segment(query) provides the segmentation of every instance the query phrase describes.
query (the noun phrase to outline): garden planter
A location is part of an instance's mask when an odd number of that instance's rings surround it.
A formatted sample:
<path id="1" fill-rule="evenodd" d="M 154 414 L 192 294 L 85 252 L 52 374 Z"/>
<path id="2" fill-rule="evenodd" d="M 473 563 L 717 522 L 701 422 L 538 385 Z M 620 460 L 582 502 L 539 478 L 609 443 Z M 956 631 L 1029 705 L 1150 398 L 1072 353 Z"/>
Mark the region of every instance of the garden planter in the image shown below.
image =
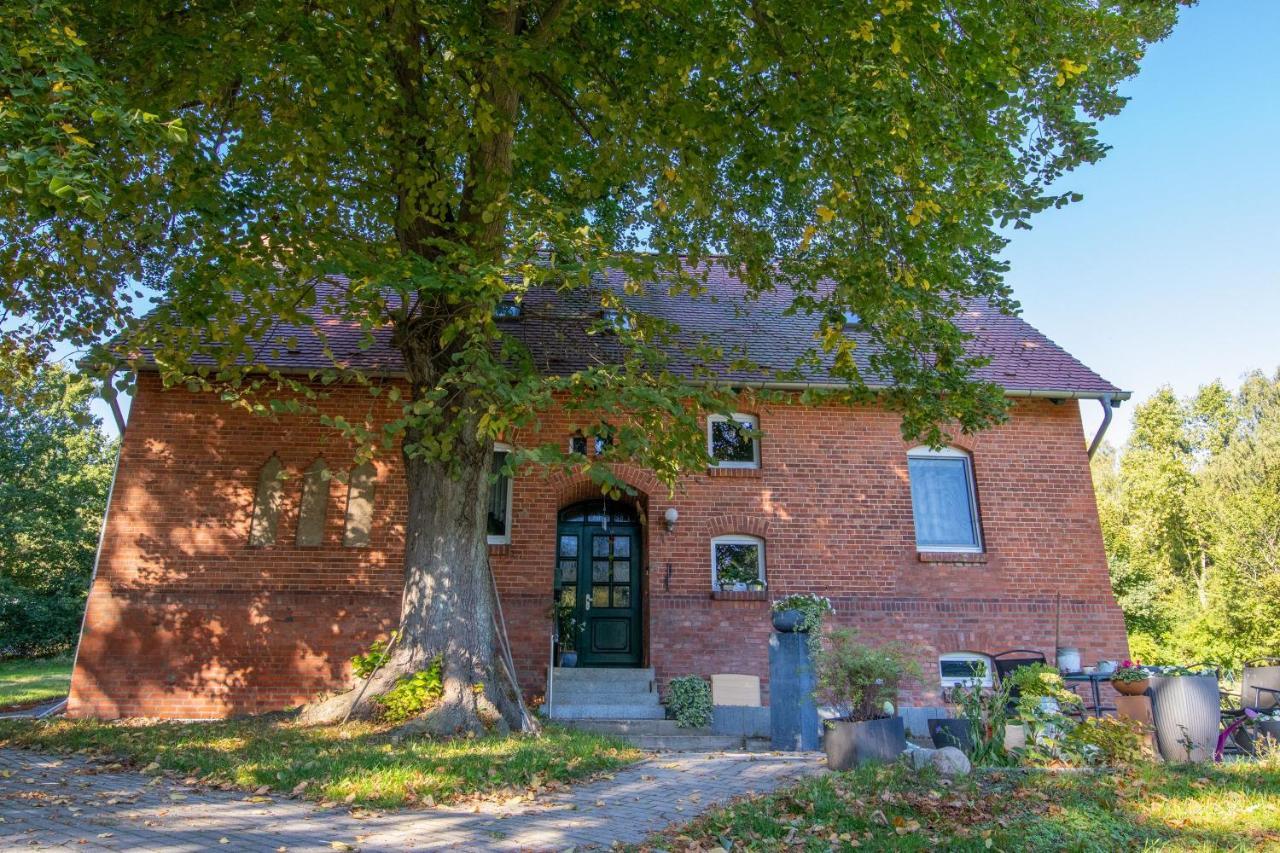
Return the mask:
<path id="1" fill-rule="evenodd" d="M 1129 681 L 1111 680 L 1110 684 L 1118 693 L 1128 696 L 1136 696 L 1143 695 L 1147 690 L 1150 684 L 1150 678 L 1139 681 Z"/>
<path id="2" fill-rule="evenodd" d="M 829 770 L 844 770 L 870 763 L 887 763 L 895 761 L 907 748 L 904 724 L 901 717 L 895 716 L 869 721 L 828 721 L 823 740 Z"/>
<path id="3" fill-rule="evenodd" d="M 1161 755 L 1167 762 L 1201 762 L 1211 760 L 1215 751 L 1221 717 L 1218 679 L 1215 674 L 1188 676 L 1169 676 L 1153 675 L 1149 679 L 1157 741 Z"/>
<path id="4" fill-rule="evenodd" d="M 973 748 L 972 725 L 968 719 L 942 718 L 931 718 L 927 720 L 929 734 L 935 748 L 950 746 L 957 747 L 968 755 Z"/>
<path id="5" fill-rule="evenodd" d="M 1007 751 L 1026 748 L 1027 743 L 1026 727 L 1021 724 L 1006 724 L 1004 735 L 1004 746 Z"/>
<path id="6" fill-rule="evenodd" d="M 566 651 L 561 653 L 560 666 L 566 668 L 575 668 L 576 666 L 578 655 L 576 651 Z"/>
<path id="7" fill-rule="evenodd" d="M 772 623 L 775 630 L 781 633 L 795 633 L 800 632 L 800 624 L 803 618 L 802 612 L 798 610 L 784 610 L 772 612 Z"/>

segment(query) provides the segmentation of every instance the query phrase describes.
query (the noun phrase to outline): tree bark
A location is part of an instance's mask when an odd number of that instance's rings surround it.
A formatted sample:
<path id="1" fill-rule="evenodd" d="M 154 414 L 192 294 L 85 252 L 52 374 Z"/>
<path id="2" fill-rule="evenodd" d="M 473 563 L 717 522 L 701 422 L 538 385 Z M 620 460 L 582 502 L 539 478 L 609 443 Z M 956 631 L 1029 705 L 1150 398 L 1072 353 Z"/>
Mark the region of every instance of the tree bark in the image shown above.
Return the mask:
<path id="1" fill-rule="evenodd" d="M 506 732 L 520 727 L 519 701 L 495 660 L 494 602 L 487 556 L 486 513 L 490 488 L 490 448 L 474 440 L 459 448 L 452 466 L 404 454 L 408 499 L 405 552 L 405 580 L 398 640 L 387 663 L 365 683 L 359 681 L 352 690 L 305 708 L 301 720 L 309 724 L 337 722 L 348 714 L 358 719 L 376 716 L 376 698 L 391 689 L 400 678 L 429 668 L 437 658 L 442 662 L 443 696 L 440 702 L 403 728 L 411 732 L 447 736 Z"/>

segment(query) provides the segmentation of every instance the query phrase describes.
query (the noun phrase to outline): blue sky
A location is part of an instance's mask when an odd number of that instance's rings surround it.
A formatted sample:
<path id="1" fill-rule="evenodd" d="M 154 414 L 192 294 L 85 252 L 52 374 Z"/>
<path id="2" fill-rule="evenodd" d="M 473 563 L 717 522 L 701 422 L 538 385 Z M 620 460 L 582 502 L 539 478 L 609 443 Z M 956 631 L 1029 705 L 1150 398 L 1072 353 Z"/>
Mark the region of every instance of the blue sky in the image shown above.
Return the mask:
<path id="1" fill-rule="evenodd" d="M 1132 100 L 1120 114 L 1101 123 L 1101 138 L 1113 147 L 1106 159 L 1066 177 L 1060 185 L 1084 193 L 1084 201 L 1034 218 L 1032 231 L 1016 231 L 1006 255 L 1012 266 L 1008 277 L 1027 320 L 1135 398 L 1119 409 L 1108 440 L 1119 443 L 1128 432 L 1133 405 L 1166 383 L 1183 395 L 1218 377 L 1234 388 L 1242 374 L 1257 367 L 1273 373 L 1280 363 L 1280 149 L 1280 0 L 1208 0 L 1184 12 L 1171 37 L 1149 49 L 1140 74 L 1121 88 Z M 1100 421 L 1096 402 L 1082 405 L 1088 430 Z"/>

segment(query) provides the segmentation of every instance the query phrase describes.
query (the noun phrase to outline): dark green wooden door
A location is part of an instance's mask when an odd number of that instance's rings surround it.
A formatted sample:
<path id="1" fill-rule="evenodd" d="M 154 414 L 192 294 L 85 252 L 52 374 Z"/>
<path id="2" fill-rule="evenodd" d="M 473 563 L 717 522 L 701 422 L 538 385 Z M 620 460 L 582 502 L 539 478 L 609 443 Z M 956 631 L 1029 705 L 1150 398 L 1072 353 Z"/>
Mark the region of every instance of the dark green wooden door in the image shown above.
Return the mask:
<path id="1" fill-rule="evenodd" d="M 629 506 L 592 501 L 563 510 L 560 515 L 557 542 L 556 594 L 559 600 L 573 604 L 575 626 L 574 646 L 578 652 L 578 666 L 639 666 L 641 662 L 641 554 L 642 530 Z"/>

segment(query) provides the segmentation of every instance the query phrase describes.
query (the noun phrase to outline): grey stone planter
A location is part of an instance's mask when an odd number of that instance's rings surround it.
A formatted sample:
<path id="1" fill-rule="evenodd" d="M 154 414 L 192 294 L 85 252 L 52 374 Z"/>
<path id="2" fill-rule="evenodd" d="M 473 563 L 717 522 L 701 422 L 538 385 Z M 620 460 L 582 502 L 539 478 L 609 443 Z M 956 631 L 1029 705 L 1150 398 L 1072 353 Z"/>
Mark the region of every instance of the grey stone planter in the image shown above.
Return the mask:
<path id="1" fill-rule="evenodd" d="M 889 763 L 895 761 L 907 748 L 902 717 L 894 716 L 875 720 L 854 722 L 848 721 L 828 721 L 823 739 L 828 768 L 832 770 L 845 770 L 868 763 Z"/>
<path id="2" fill-rule="evenodd" d="M 933 718 L 928 720 L 928 731 L 935 748 L 950 746 L 957 747 L 968 755 L 973 749 L 972 726 L 969 720 L 964 718 Z"/>
<path id="3" fill-rule="evenodd" d="M 1151 675 L 1150 690 L 1157 741 L 1161 755 L 1167 762 L 1200 762 L 1212 760 L 1216 748 L 1221 716 L 1218 679 L 1216 674 L 1187 676 Z"/>
<path id="4" fill-rule="evenodd" d="M 802 611 L 796 610 L 784 610 L 772 612 L 772 623 L 775 630 L 781 633 L 795 633 L 800 632 L 799 627 L 803 617 Z"/>

